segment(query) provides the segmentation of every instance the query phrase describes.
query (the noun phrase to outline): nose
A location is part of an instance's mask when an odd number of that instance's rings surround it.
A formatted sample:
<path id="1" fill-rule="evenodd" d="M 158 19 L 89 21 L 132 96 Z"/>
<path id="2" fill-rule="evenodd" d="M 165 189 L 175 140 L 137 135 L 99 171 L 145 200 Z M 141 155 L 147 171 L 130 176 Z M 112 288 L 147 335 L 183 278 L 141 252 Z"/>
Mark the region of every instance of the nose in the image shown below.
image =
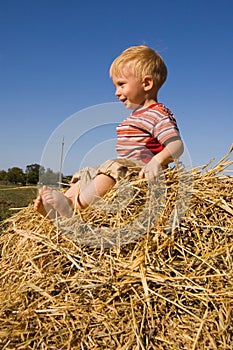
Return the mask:
<path id="1" fill-rule="evenodd" d="M 116 87 L 115 94 L 116 97 L 119 97 L 120 96 L 119 87 Z"/>

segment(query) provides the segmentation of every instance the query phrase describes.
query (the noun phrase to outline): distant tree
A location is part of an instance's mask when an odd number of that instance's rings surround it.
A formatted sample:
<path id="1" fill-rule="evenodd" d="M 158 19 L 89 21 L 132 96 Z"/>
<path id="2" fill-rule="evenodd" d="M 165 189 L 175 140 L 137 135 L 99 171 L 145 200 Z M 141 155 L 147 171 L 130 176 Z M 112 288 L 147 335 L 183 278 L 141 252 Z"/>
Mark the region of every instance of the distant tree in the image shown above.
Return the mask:
<path id="1" fill-rule="evenodd" d="M 26 181 L 26 176 L 23 171 L 23 170 L 17 167 L 12 167 L 14 168 L 9 168 L 7 174 L 7 180 L 12 183 L 15 184 L 20 184 L 25 185 Z"/>
<path id="2" fill-rule="evenodd" d="M 7 172 L 4 170 L 0 170 L 0 181 L 6 181 L 7 179 Z"/>
<path id="3" fill-rule="evenodd" d="M 40 166 L 39 164 L 31 164 L 26 166 L 26 180 L 27 184 L 37 184 L 39 182 L 39 178 Z"/>
<path id="4" fill-rule="evenodd" d="M 59 174 L 57 171 L 56 173 L 52 170 L 49 168 L 48 168 L 42 173 L 40 173 L 40 184 L 51 185 L 57 186 L 59 181 Z"/>

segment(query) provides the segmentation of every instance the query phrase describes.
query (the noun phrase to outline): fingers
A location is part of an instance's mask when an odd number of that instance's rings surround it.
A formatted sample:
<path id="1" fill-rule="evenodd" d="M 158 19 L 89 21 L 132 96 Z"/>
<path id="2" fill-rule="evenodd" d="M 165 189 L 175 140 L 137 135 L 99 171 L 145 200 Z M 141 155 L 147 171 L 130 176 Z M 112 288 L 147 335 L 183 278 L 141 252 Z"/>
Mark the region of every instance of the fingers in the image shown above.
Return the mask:
<path id="1" fill-rule="evenodd" d="M 149 180 L 153 180 L 153 179 L 156 175 L 152 172 L 154 171 L 148 170 L 147 171 L 144 167 L 140 172 L 139 174 L 139 178 L 143 179 L 144 178 L 148 179 Z"/>
<path id="2" fill-rule="evenodd" d="M 158 169 L 154 168 L 155 169 L 151 168 L 147 169 L 147 167 L 143 167 L 139 173 L 139 178 L 143 179 L 144 178 L 145 178 L 151 181 L 155 180 L 159 175 L 159 173 Z"/>
<path id="3" fill-rule="evenodd" d="M 144 177 L 145 179 L 145 174 L 143 169 L 141 169 L 141 171 L 139 173 L 139 178 L 143 179 Z"/>

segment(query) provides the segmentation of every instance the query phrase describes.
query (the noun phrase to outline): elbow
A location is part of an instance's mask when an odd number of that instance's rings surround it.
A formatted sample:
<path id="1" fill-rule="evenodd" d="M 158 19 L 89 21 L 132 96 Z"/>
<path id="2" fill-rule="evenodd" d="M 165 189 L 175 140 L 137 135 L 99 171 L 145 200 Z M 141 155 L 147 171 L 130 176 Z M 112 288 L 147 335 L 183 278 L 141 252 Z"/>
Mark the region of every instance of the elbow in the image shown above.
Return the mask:
<path id="1" fill-rule="evenodd" d="M 184 145 L 181 139 L 177 140 L 172 143 L 171 144 L 169 148 L 171 156 L 173 159 L 174 160 L 179 158 L 184 152 Z"/>
<path id="2" fill-rule="evenodd" d="M 179 145 L 177 158 L 179 158 L 184 152 L 184 145 L 182 141 L 180 139 L 180 145 Z"/>

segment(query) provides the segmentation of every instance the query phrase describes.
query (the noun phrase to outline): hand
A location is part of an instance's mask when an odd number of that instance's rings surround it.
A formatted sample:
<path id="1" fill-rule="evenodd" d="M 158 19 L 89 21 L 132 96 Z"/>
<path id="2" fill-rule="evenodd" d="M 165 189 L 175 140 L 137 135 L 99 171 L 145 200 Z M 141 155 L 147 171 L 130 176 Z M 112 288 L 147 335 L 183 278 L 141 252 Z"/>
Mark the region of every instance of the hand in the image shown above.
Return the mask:
<path id="1" fill-rule="evenodd" d="M 142 178 L 147 178 L 147 179 L 152 181 L 156 178 L 158 177 L 162 170 L 162 168 L 158 161 L 157 161 L 155 157 L 153 157 L 141 170 L 139 174 L 139 177 Z"/>

